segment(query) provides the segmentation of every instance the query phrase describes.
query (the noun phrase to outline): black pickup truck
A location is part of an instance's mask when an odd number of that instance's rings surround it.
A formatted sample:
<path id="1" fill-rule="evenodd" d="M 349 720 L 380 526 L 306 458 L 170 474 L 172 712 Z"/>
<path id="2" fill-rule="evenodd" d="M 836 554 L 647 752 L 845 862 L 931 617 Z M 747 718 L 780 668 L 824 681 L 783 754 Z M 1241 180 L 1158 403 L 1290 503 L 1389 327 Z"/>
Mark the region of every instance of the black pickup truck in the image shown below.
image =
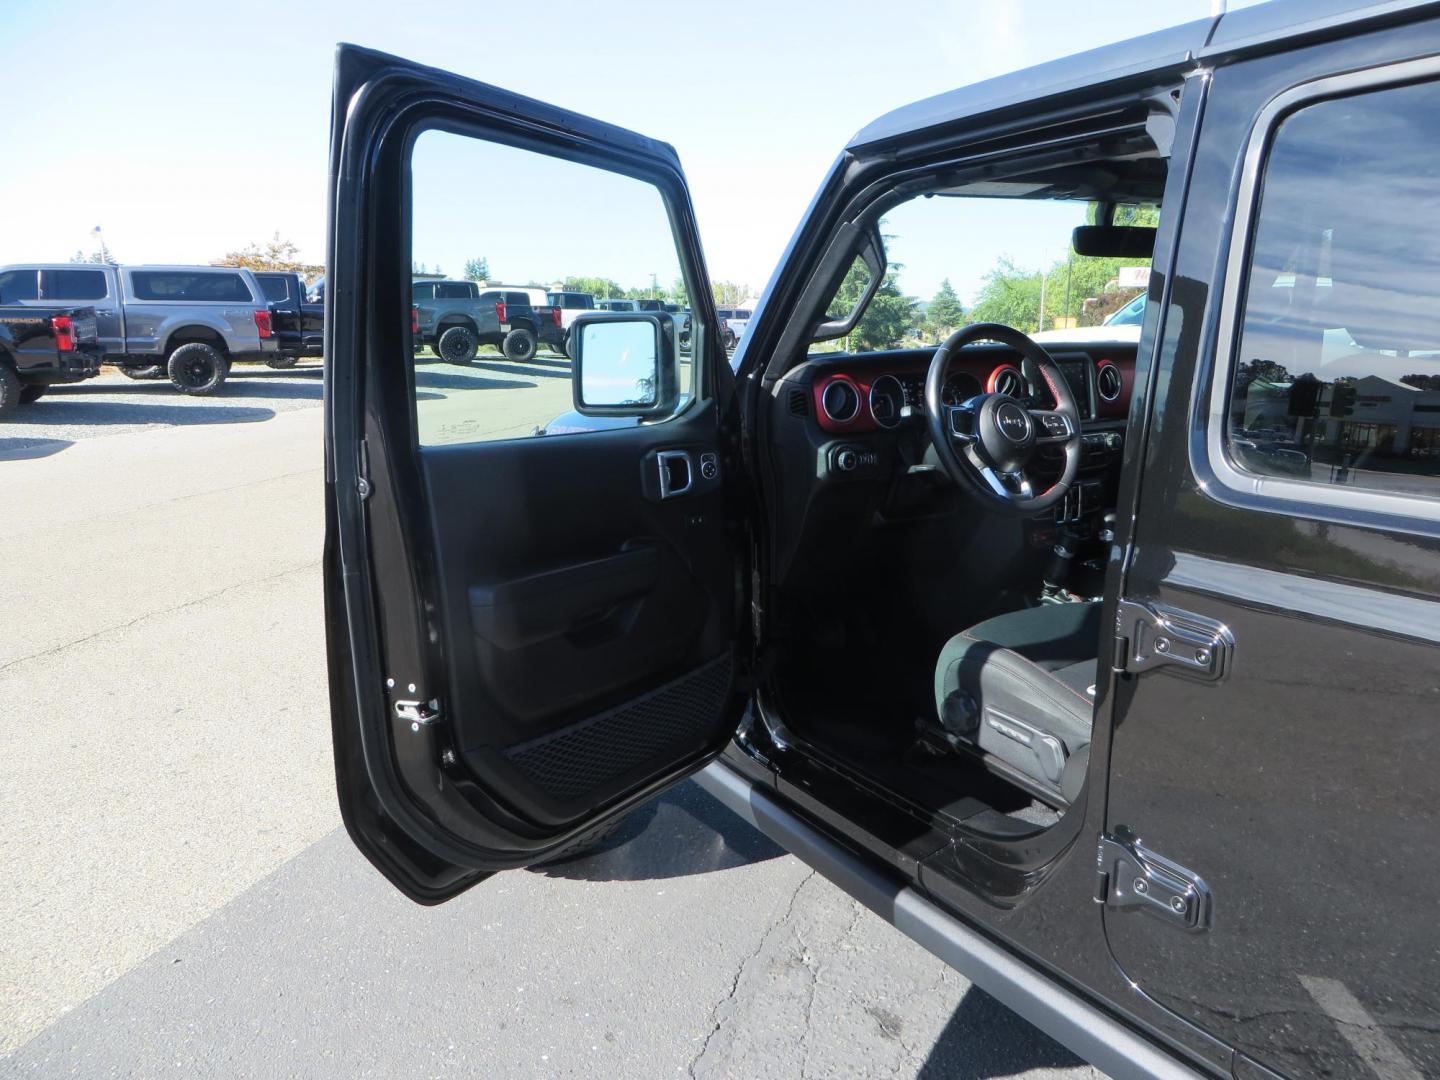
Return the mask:
<path id="1" fill-rule="evenodd" d="M 100 371 L 101 353 L 94 308 L 41 309 L 15 305 L 2 305 L 0 309 L 0 415 L 8 414 L 16 407 L 36 401 L 52 384 L 75 382 L 95 376 Z"/>
<path id="2" fill-rule="evenodd" d="M 307 289 L 299 274 L 293 272 L 257 271 L 255 275 L 271 308 L 273 332 L 279 343 L 278 353 L 266 361 L 268 366 L 278 369 L 292 368 L 300 357 L 319 357 L 323 354 L 324 303 L 307 301 Z"/>

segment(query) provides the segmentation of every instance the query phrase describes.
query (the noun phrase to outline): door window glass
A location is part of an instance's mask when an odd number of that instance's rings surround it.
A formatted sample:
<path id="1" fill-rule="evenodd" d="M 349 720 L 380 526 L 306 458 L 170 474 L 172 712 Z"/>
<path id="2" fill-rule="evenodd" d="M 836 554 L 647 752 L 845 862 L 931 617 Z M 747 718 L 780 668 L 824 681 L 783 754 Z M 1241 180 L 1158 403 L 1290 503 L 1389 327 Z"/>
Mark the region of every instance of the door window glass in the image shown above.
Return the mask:
<path id="1" fill-rule="evenodd" d="M 657 187 L 638 179 L 547 155 L 438 130 L 428 130 L 415 139 L 411 168 L 411 257 L 414 271 L 451 276 L 451 280 L 413 288 L 413 362 L 418 436 L 421 446 L 540 436 L 552 437 L 663 422 L 668 416 L 653 416 L 656 396 L 641 402 L 632 385 L 617 401 L 621 409 L 633 399 L 637 415 L 586 415 L 575 402 L 590 400 L 575 391 L 574 329 L 552 311 L 534 312 L 546 295 L 571 307 L 589 307 L 596 295 L 649 301 L 654 310 L 686 303 L 689 294 L 667 208 Z M 691 399 L 693 371 L 690 343 L 703 335 L 682 337 L 674 327 L 676 378 L 665 385 L 679 387 L 678 414 Z M 483 289 L 482 282 L 507 282 L 512 288 Z M 504 324 L 497 318 L 497 300 L 506 307 Z"/>
<path id="2" fill-rule="evenodd" d="M 99 270 L 72 269 L 59 269 L 43 271 L 44 292 L 46 299 L 65 300 L 94 300 L 106 298 L 107 293 L 105 273 Z"/>
<path id="3" fill-rule="evenodd" d="M 1265 168 L 1230 394 L 1227 438 L 1231 460 L 1249 472 L 1313 483 L 1440 498 L 1440 152 L 1440 85 L 1422 84 L 1327 100 L 1300 109 L 1279 125 Z"/>
<path id="4" fill-rule="evenodd" d="M 287 298 L 288 292 L 285 278 L 281 277 L 265 275 L 256 275 L 267 300 L 274 302 L 284 302 Z"/>
<path id="5" fill-rule="evenodd" d="M 38 299 L 37 274 L 36 270 L 14 270 L 0 274 L 0 303 L 10 303 Z"/>

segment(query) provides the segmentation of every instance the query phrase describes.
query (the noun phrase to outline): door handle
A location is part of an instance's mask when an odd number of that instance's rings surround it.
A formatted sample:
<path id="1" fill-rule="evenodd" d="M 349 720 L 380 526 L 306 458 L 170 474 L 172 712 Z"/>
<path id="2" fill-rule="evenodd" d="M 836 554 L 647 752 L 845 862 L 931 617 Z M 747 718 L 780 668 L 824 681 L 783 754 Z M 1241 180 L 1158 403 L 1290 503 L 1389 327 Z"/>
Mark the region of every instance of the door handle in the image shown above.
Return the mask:
<path id="1" fill-rule="evenodd" d="M 693 485 L 694 478 L 689 452 L 682 450 L 659 451 L 656 456 L 659 472 L 660 499 L 669 499 L 683 494 L 689 491 Z"/>
<path id="2" fill-rule="evenodd" d="M 1114 668 L 1118 672 L 1137 674 L 1162 666 L 1173 666 L 1193 677 L 1208 681 L 1221 681 L 1228 671 L 1233 657 L 1234 639 L 1228 627 L 1213 619 L 1158 604 L 1121 600 L 1117 606 Z"/>

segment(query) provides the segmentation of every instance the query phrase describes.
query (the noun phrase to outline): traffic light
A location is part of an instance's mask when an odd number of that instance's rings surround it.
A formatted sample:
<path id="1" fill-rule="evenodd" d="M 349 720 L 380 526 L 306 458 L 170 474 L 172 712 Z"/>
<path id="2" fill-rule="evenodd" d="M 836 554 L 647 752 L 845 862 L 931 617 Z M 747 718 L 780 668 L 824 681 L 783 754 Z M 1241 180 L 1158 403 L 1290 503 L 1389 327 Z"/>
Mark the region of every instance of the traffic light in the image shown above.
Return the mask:
<path id="1" fill-rule="evenodd" d="M 1351 384 L 1337 384 L 1333 386 L 1331 399 L 1329 407 L 1329 416 L 1334 417 L 1347 417 L 1353 414 L 1357 393 L 1356 387 Z"/>

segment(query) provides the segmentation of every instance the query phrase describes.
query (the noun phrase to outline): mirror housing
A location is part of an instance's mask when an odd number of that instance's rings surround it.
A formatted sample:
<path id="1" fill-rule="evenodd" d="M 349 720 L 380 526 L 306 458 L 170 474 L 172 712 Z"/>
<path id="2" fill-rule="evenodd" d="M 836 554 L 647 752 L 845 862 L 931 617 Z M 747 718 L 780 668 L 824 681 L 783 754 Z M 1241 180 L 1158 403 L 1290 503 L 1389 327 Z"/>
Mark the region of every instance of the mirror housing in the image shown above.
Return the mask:
<path id="1" fill-rule="evenodd" d="M 674 318 L 667 312 L 588 312 L 576 318 L 571 328 L 568 348 L 573 358 L 572 395 L 575 412 L 589 416 L 654 418 L 672 415 L 678 406 L 680 381 Z"/>
<path id="2" fill-rule="evenodd" d="M 1103 225 L 1084 225 L 1074 228 L 1072 235 L 1072 248 L 1078 256 L 1153 258 L 1156 231 L 1154 227 Z"/>
<path id="3" fill-rule="evenodd" d="M 853 309 L 842 318 L 836 319 L 821 318 L 811 332 L 811 341 L 822 341 L 844 336 L 852 332 L 884 280 L 888 265 L 883 239 L 877 226 L 871 226 L 864 234 L 864 240 L 858 251 L 853 250 L 853 241 L 846 244 L 844 231 L 826 253 L 822 271 L 817 280 L 824 282 L 819 291 L 827 301 L 833 296 L 851 267 L 854 258 L 858 255 L 869 271 L 870 279 Z M 856 227 L 848 226 L 852 233 Z"/>

